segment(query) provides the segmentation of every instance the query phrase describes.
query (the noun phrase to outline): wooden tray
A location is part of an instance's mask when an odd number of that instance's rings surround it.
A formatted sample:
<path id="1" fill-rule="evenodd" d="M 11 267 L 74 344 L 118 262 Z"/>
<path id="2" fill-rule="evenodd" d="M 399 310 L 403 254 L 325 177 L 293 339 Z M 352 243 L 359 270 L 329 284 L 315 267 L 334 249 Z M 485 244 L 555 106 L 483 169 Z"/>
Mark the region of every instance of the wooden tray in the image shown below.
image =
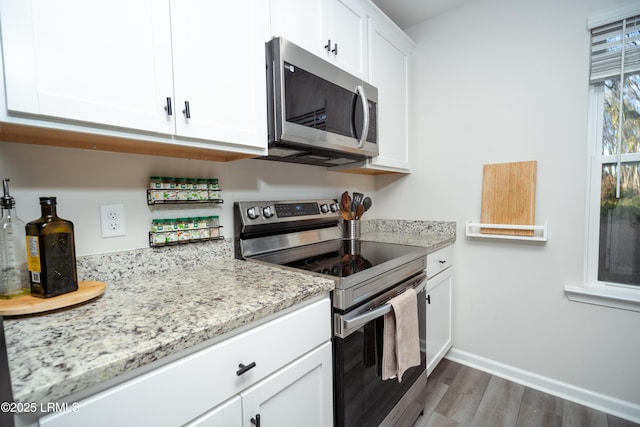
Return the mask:
<path id="1" fill-rule="evenodd" d="M 10 299 L 0 299 L 0 315 L 5 316 L 11 316 L 40 313 L 67 307 L 90 300 L 104 293 L 106 286 L 105 282 L 95 281 L 82 281 L 77 285 L 79 290 L 50 298 L 39 298 L 28 295 Z"/>

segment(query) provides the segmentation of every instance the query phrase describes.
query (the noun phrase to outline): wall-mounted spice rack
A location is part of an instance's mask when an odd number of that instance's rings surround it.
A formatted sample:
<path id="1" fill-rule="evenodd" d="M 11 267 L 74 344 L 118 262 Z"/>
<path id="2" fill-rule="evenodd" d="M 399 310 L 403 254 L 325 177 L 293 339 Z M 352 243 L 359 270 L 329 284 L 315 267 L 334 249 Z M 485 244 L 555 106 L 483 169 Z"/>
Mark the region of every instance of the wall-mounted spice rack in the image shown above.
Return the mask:
<path id="1" fill-rule="evenodd" d="M 147 201 L 148 205 L 164 205 L 187 204 L 203 204 L 210 203 L 221 204 L 223 201 L 220 196 L 221 189 L 219 188 L 218 179 L 214 178 L 188 178 L 164 177 L 157 176 L 151 177 L 149 189 L 147 189 Z"/>
<path id="2" fill-rule="evenodd" d="M 225 239 L 220 234 L 219 216 L 200 217 L 171 218 L 167 219 L 156 219 L 152 220 L 152 230 L 149 234 L 149 242 L 151 247 L 156 247 L 179 244 L 199 242 Z"/>
<path id="3" fill-rule="evenodd" d="M 149 206 L 188 205 L 193 208 L 195 205 L 220 204 L 224 202 L 220 197 L 220 190 L 217 178 L 183 178 L 152 176 L 147 191 L 147 202 Z M 153 219 L 149 236 L 149 247 L 157 247 L 225 239 L 220 233 L 219 216 L 186 216 L 179 218 L 171 218 Z"/>

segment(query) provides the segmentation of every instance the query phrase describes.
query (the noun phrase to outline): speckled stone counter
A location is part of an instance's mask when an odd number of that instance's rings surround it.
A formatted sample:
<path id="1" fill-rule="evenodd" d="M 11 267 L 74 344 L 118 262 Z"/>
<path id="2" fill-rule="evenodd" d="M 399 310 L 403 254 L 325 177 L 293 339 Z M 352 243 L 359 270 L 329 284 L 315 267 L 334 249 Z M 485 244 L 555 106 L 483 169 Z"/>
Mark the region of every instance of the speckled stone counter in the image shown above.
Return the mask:
<path id="1" fill-rule="evenodd" d="M 82 257 L 78 258 L 78 273 L 80 280 L 100 280 L 108 283 L 105 295 L 88 303 L 65 310 L 38 315 L 4 319 L 14 399 L 23 402 L 50 402 L 101 383 L 230 332 L 332 290 L 335 283 L 331 280 L 255 263 L 233 260 L 233 242 L 225 241 L 151 249 L 151 248 Z M 455 242 L 455 222 L 384 220 L 362 221 L 362 239 L 425 246 L 429 253 Z"/>
<path id="2" fill-rule="evenodd" d="M 326 295 L 334 286 L 333 281 L 277 268 L 231 259 L 216 259 L 219 254 L 206 254 L 206 248 L 200 247 L 203 257 L 178 269 L 170 263 L 168 270 L 155 265 L 169 255 L 182 255 L 168 248 L 149 254 L 144 250 L 82 260 L 84 276 L 79 273 L 81 280 L 100 279 L 107 283 L 107 292 L 94 301 L 65 310 L 39 315 L 5 319 L 5 332 L 14 399 L 23 402 L 51 402 L 221 335 L 317 296 Z M 131 256 L 142 263 L 148 255 L 155 260 L 151 265 L 139 264 L 136 274 L 129 261 Z M 213 246 L 213 251 L 225 250 L 223 246 Z M 150 273 L 154 267 L 162 268 L 159 272 Z M 94 271 L 88 270 L 95 263 Z"/>
<path id="3" fill-rule="evenodd" d="M 361 240 L 367 240 L 412 245 L 422 246 L 426 247 L 428 254 L 436 250 L 454 243 L 456 239 L 456 223 L 453 221 L 432 221 L 410 220 L 390 220 L 375 219 L 363 221 L 361 227 Z"/>

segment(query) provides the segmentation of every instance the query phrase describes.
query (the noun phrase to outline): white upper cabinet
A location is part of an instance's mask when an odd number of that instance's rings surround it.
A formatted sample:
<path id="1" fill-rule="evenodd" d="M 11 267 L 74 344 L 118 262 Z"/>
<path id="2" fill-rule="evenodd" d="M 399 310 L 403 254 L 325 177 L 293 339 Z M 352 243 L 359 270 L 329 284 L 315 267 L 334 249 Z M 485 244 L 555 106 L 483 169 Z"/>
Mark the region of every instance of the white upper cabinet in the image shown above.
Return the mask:
<path id="1" fill-rule="evenodd" d="M 163 133 L 174 133 L 174 125 L 163 109 L 166 98 L 173 95 L 170 20 L 168 2 L 117 0 L 106 2 L 89 2 L 82 0 L 41 1 L 3 0 L 1 4 L 2 38 L 4 57 L 7 109 L 12 111 Z"/>
<path id="2" fill-rule="evenodd" d="M 367 161 L 356 170 L 353 165 L 338 166 L 331 169 L 338 171 L 376 174 L 383 173 L 409 173 L 411 169 L 411 151 L 408 121 L 410 96 L 409 59 L 415 45 L 412 40 L 372 3 L 364 1 L 367 6 L 365 13 L 367 20 L 366 55 L 367 59 L 366 80 L 378 89 L 378 141 L 379 155 Z"/>
<path id="3" fill-rule="evenodd" d="M 346 71 L 366 79 L 366 11 L 365 4 L 360 0 L 308 0 L 303 2 L 299 0 L 270 0 L 270 32 L 273 37 L 283 37 L 305 49 L 333 63 Z"/>
<path id="4" fill-rule="evenodd" d="M 384 17 L 373 13 L 369 23 L 369 82 L 378 88 L 378 129 L 379 155 L 368 163 L 366 167 L 370 169 L 385 171 L 410 172 L 410 150 L 408 125 L 409 109 L 409 56 L 414 46 L 407 36 Z"/>
<path id="5" fill-rule="evenodd" d="M 326 21 L 326 0 L 270 0 L 270 33 L 272 37 L 283 37 L 295 44 L 320 56 L 324 56 L 325 51 L 323 47 L 327 41 L 324 36 L 324 25 Z"/>
<path id="6" fill-rule="evenodd" d="M 358 0 L 327 0 L 328 5 L 327 36 L 327 43 L 332 43 L 325 50 L 327 56 L 343 69 L 366 80 L 366 54 L 367 50 L 366 13 L 363 2 Z"/>
<path id="7" fill-rule="evenodd" d="M 266 96 L 264 62 L 264 41 L 267 18 L 264 0 L 238 0 L 231 2 L 215 2 L 204 0 L 122 0 L 100 1 L 72 0 L 0 0 L 0 13 L 8 116 L 40 120 L 38 126 L 59 128 L 61 123 L 89 133 L 118 132 L 115 136 L 156 141 L 164 135 L 164 142 L 233 151 L 237 149 L 262 154 L 266 146 Z"/>
<path id="8" fill-rule="evenodd" d="M 236 0 L 229 2 L 216 2 L 208 0 L 178 0 L 171 3 L 171 19 L 173 39 L 176 133 L 181 136 L 230 142 L 246 145 L 262 145 L 266 143 L 266 111 L 265 52 L 264 43 L 265 25 L 264 6 L 262 1 L 248 0 Z"/>

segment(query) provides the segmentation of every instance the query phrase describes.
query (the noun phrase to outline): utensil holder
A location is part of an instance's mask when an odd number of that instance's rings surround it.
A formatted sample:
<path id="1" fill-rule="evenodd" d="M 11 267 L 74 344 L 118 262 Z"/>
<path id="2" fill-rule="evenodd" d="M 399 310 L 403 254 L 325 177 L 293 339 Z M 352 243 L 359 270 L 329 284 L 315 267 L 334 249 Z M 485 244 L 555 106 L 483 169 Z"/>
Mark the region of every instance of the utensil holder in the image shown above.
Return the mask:
<path id="1" fill-rule="evenodd" d="M 352 240 L 359 240 L 361 236 L 360 220 L 348 220 L 344 221 L 345 227 L 345 238 Z"/>

